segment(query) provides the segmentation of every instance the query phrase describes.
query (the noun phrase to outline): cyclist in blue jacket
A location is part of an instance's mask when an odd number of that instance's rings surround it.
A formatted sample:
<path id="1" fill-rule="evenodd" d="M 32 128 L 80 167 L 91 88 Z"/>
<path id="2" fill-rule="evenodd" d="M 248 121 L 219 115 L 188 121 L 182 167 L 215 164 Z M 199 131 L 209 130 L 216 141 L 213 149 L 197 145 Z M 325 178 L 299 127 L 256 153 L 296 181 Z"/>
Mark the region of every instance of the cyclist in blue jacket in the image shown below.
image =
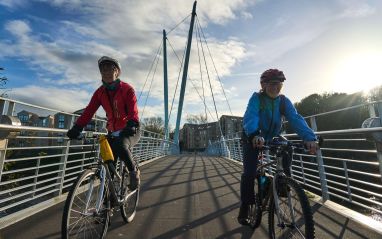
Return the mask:
<path id="1" fill-rule="evenodd" d="M 303 117 L 299 115 L 292 103 L 288 98 L 280 94 L 283 84 L 286 79 L 282 71 L 275 69 L 269 69 L 262 73 L 260 78 L 261 88 L 260 92 L 255 92 L 250 99 L 243 119 L 243 126 L 244 130 L 242 138 L 243 146 L 243 171 L 240 188 L 241 194 L 241 204 L 238 217 L 238 222 L 243 225 L 249 224 L 248 215 L 249 205 L 254 203 L 254 180 L 256 175 L 257 162 L 259 151 L 263 144 L 281 133 L 282 122 L 281 118 L 283 114 L 288 122 L 305 143 L 307 148 L 311 154 L 315 154 L 317 149 L 316 137 L 312 129 L 310 129 Z"/>

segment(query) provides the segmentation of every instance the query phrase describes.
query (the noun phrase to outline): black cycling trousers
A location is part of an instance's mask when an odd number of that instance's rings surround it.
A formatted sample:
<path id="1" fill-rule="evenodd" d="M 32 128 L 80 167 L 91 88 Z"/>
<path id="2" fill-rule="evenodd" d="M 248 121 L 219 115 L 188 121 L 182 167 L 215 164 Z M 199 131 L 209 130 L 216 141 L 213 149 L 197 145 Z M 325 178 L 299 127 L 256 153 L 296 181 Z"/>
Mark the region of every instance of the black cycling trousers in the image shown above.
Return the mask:
<path id="1" fill-rule="evenodd" d="M 255 196 L 254 189 L 254 182 L 256 175 L 256 171 L 257 167 L 259 150 L 258 149 L 254 149 L 251 143 L 246 140 L 243 140 L 243 173 L 241 179 L 240 189 L 241 195 L 241 203 L 244 204 L 252 204 L 256 201 L 254 201 Z"/>
<path id="2" fill-rule="evenodd" d="M 128 168 L 129 171 L 134 171 L 135 169 L 135 165 L 134 161 L 129 155 L 129 154 L 132 156 L 131 152 L 130 152 L 135 144 L 139 142 L 140 136 L 140 132 L 138 129 L 138 131 L 134 136 L 126 137 L 108 137 L 108 141 L 111 147 L 115 161 L 114 159 L 114 165 L 116 165 L 116 159 L 118 159 L 123 160 Z"/>

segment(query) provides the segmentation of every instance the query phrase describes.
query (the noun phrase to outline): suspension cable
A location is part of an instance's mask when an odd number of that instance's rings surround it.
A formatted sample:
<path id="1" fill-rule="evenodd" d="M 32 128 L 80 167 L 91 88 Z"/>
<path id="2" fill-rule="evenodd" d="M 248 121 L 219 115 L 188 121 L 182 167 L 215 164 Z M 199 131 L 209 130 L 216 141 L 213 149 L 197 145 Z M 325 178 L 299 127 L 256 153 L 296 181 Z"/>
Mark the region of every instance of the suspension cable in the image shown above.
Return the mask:
<path id="1" fill-rule="evenodd" d="M 221 135 L 222 137 L 223 135 L 221 127 L 219 120 L 219 118 L 216 105 L 214 94 L 212 88 L 211 80 L 210 77 L 208 69 L 203 45 L 201 45 L 202 52 L 205 65 L 207 76 L 210 88 L 213 101 L 216 115 L 217 119 L 217 121 Z"/>
<path id="2" fill-rule="evenodd" d="M 203 94 L 203 99 L 205 111 L 205 116 L 208 123 L 207 111 L 206 100 L 204 88 L 203 77 L 201 61 L 200 56 L 199 42 L 198 39 L 200 40 L 200 44 L 202 44 L 200 36 L 200 34 L 199 30 L 196 26 L 196 31 L 195 31 L 197 46 L 198 52 L 198 56 L 199 66 L 201 77 L 202 90 Z M 198 37 L 199 35 L 199 39 Z"/>
<path id="3" fill-rule="evenodd" d="M 155 62 L 155 67 L 153 75 L 150 83 L 149 90 L 146 97 L 144 105 L 141 116 L 139 117 L 143 119 L 144 113 L 148 98 L 150 94 L 152 85 L 154 79 L 158 64 L 159 60 L 159 58 L 158 56 L 156 63 Z M 161 46 L 159 54 L 161 54 L 162 50 L 162 48 Z"/>
<path id="4" fill-rule="evenodd" d="M 173 47 L 171 43 L 166 36 L 166 39 L 168 42 L 170 46 L 174 52 L 181 64 L 180 65 L 176 86 L 172 100 L 171 106 L 169 114 L 169 118 L 168 121 L 170 121 L 172 111 L 174 103 L 175 97 L 177 90 L 179 82 L 181 72 L 183 64 L 183 62 L 185 55 L 186 49 L 186 45 L 183 52 L 183 56 L 181 62 Z"/>
<path id="5" fill-rule="evenodd" d="M 180 22 L 174 27 L 169 31 L 165 34 L 167 35 L 171 33 L 171 32 L 181 24 L 192 15 L 190 14 L 188 15 Z"/>
<path id="6" fill-rule="evenodd" d="M 204 39 L 206 46 L 208 50 L 208 52 L 212 61 L 216 74 L 222 88 L 223 93 L 230 111 L 231 115 L 233 115 L 232 112 L 230 105 L 225 92 L 222 82 L 220 78 L 216 67 L 209 48 L 208 45 L 207 41 L 202 28 L 201 27 L 200 23 L 198 19 L 198 17 L 196 14 L 197 24 L 198 26 L 199 24 L 199 29 L 200 29 Z"/>
<path id="7" fill-rule="evenodd" d="M 185 54 L 183 55 L 182 62 L 179 57 L 176 53 L 169 40 L 168 41 L 170 44 L 170 46 L 174 52 L 174 53 L 178 60 L 181 64 L 182 67 L 183 63 L 183 62 Z M 197 93 L 200 99 L 203 100 L 203 99 L 195 85 L 193 81 L 189 76 L 188 78 L 191 82 L 193 87 Z M 211 117 L 212 119 L 213 117 L 210 111 L 207 106 L 207 109 Z M 180 73 L 182 72 L 179 71 L 178 79 L 177 84 L 178 85 Z M 169 119 L 171 115 L 172 105 L 171 107 L 170 114 Z M 173 101 L 172 104 L 173 106 L 174 99 L 173 97 Z M 174 92 L 174 96 L 175 98 L 175 94 Z M 180 69 L 181 71 L 181 68 Z"/>
<path id="8" fill-rule="evenodd" d="M 143 86 L 140 92 L 140 94 L 138 98 L 137 102 L 139 102 L 140 98 L 142 95 L 144 88 L 146 85 L 148 79 L 153 67 L 155 62 L 159 55 L 159 51 L 161 50 L 162 46 L 162 42 L 161 42 L 158 47 L 158 49 L 154 58 L 151 64 L 150 69 L 147 75 Z"/>

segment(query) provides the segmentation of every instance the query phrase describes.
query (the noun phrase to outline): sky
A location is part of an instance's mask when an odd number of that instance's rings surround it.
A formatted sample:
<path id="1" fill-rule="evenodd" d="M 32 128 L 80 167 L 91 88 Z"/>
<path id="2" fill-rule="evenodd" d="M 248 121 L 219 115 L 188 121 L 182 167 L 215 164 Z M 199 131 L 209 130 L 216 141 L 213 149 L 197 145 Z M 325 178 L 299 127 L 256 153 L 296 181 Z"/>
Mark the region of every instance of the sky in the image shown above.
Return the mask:
<path id="1" fill-rule="evenodd" d="M 313 93 L 336 92 L 352 93 L 369 89 L 382 84 L 380 71 L 382 63 L 382 0 L 324 0 L 318 1 L 296 0 L 199 0 L 197 4 L 197 18 L 194 30 L 182 118 L 183 124 L 187 115 L 203 114 L 207 112 L 209 121 L 217 121 L 213 99 L 219 116 L 224 114 L 242 116 L 253 92 L 259 91 L 259 75 L 267 69 L 277 68 L 283 71 L 287 79 L 281 92 L 293 101 L 297 102 Z M 177 87 L 182 58 L 186 44 L 190 23 L 193 0 L 129 0 L 88 1 L 82 0 L 0 0 L 0 67 L 6 69 L 0 73 L 8 78 L 6 93 L 9 98 L 67 112 L 73 112 L 86 106 L 94 91 L 102 84 L 96 60 L 105 55 L 115 57 L 121 62 L 122 68 L 121 80 L 130 83 L 136 90 L 141 118 L 156 116 L 164 117 L 162 34 L 163 28 L 168 32 L 167 41 L 170 123 L 174 127 L 178 107 L 180 80 Z M 105 115 L 100 109 L 96 114 Z"/>

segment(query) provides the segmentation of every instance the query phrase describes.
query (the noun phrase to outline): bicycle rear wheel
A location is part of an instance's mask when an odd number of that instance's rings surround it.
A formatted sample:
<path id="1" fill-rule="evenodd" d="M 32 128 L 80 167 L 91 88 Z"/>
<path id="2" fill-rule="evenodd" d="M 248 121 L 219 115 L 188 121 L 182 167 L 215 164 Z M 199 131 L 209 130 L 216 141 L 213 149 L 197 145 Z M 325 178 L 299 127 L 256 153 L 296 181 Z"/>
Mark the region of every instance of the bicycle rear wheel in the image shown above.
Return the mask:
<path id="1" fill-rule="evenodd" d="M 125 197 L 125 199 L 124 203 L 120 206 L 121 214 L 123 218 L 126 223 L 132 222 L 136 214 L 136 209 L 138 205 L 140 188 L 140 183 L 134 191 L 129 188 L 129 174 L 126 167 L 125 166 L 122 175 L 122 192 L 124 192 L 124 194 L 122 194 L 121 199 Z"/>
<path id="2" fill-rule="evenodd" d="M 301 186 L 297 182 L 290 178 L 286 177 L 283 177 L 278 180 L 284 180 L 278 188 L 278 195 L 279 202 L 281 223 L 279 225 L 276 210 L 274 196 L 272 195 L 269 206 L 269 234 L 271 239 L 280 238 L 304 238 L 311 239 L 315 238 L 315 234 L 314 223 L 310 205 L 308 200 Z"/>
<path id="3" fill-rule="evenodd" d="M 103 195 L 97 209 L 97 200 L 101 195 L 100 179 L 97 168 L 92 168 L 84 171 L 77 179 L 70 191 L 66 200 L 62 220 L 62 229 L 61 233 L 63 239 L 72 238 L 104 238 L 106 234 L 110 218 L 109 210 L 110 206 L 109 194 L 107 184 L 105 184 Z"/>

